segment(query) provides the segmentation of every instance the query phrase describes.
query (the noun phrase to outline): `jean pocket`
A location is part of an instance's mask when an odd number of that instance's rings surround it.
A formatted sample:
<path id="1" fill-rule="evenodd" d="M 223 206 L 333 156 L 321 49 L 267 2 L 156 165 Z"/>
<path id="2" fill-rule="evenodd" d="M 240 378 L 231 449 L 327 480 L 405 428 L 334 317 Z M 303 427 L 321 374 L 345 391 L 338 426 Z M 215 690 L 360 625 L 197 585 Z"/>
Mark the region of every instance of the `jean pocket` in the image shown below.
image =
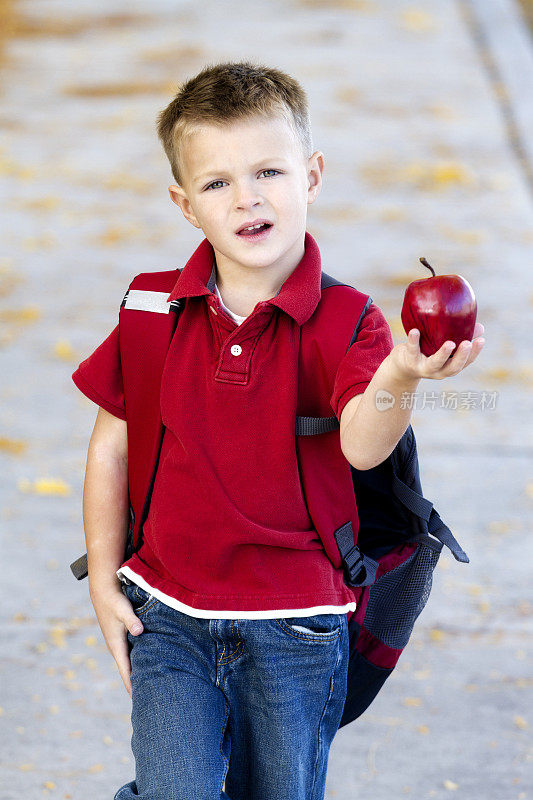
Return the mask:
<path id="1" fill-rule="evenodd" d="M 312 616 L 300 617 L 282 618 L 275 620 L 286 634 L 303 641 L 315 641 L 325 643 L 336 640 L 340 635 L 342 631 L 343 615 L 335 614 L 321 614 Z"/>
<path id="2" fill-rule="evenodd" d="M 134 612 L 137 616 L 150 608 L 158 602 L 156 598 L 137 584 L 132 583 L 130 584 L 123 584 L 122 591 L 130 601 Z"/>

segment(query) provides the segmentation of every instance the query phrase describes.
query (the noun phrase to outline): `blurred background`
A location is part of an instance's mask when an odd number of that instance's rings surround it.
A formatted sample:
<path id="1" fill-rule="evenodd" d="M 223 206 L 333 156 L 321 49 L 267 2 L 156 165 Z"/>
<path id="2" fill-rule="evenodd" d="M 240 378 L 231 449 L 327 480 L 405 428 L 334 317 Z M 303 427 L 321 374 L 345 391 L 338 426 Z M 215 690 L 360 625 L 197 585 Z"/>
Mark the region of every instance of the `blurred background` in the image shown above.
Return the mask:
<path id="1" fill-rule="evenodd" d="M 81 505 L 86 454 L 97 408 L 75 388 L 70 375 L 117 324 L 120 303 L 131 279 L 139 272 L 181 268 L 203 237 L 170 201 L 167 188 L 174 180 L 155 131 L 155 118 L 184 81 L 212 62 L 248 59 L 287 70 L 301 82 L 309 96 L 315 146 L 326 157 L 322 194 L 309 209 L 308 229 L 320 245 L 324 270 L 370 294 L 390 322 L 395 344 L 405 339 L 399 315 L 407 283 L 429 275 L 418 259 L 426 256 L 438 274 L 460 273 L 473 285 L 487 341 L 478 361 L 450 380 L 420 382 L 411 421 L 417 438 L 423 489 L 470 557 L 470 565 L 456 563 L 447 550 L 438 562 L 432 595 L 391 678 L 364 717 L 340 730 L 331 747 L 326 797 L 516 799 L 531 797 L 532 620 L 530 519 L 533 508 L 533 360 L 531 346 L 533 215 L 533 0 L 274 0 L 259 2 L 165 0 L 133 1 L 0 0 L 0 189 L 2 198 L 0 272 L 0 549 L 2 576 L 0 684 L 0 798 L 108 798 L 135 773 L 130 747 L 130 701 L 94 616 L 86 581 L 76 582 L 68 565 L 85 551 Z"/>

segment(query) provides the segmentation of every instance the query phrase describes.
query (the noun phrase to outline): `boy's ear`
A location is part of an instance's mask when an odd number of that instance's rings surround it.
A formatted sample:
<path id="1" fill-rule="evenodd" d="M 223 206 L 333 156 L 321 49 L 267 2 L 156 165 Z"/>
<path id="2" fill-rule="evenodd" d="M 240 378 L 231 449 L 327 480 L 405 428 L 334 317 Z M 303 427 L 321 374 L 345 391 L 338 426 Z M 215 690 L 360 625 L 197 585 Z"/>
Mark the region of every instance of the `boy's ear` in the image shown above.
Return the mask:
<path id="1" fill-rule="evenodd" d="M 324 167 L 324 157 L 322 151 L 317 151 L 309 158 L 308 165 L 308 179 L 309 183 L 308 190 L 308 204 L 312 204 L 320 192 L 322 184 L 322 175 Z"/>
<path id="2" fill-rule="evenodd" d="M 189 200 L 184 190 L 178 185 L 170 185 L 168 189 L 171 200 L 180 207 L 182 212 L 185 217 L 194 227 L 199 228 L 201 227 L 193 211 Z"/>

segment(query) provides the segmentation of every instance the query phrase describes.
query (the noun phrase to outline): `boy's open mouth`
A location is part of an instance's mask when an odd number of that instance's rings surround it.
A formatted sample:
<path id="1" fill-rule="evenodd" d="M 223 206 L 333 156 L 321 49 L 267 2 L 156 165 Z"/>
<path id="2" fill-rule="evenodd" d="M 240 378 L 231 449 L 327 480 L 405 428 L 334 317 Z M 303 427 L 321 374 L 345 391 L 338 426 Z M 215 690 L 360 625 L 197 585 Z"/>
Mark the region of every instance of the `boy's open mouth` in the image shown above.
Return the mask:
<path id="1" fill-rule="evenodd" d="M 247 228 L 237 232 L 236 235 L 246 238 L 250 240 L 258 240 L 266 238 L 273 225 L 269 223 L 260 223 L 260 224 L 252 226 L 252 228 Z"/>

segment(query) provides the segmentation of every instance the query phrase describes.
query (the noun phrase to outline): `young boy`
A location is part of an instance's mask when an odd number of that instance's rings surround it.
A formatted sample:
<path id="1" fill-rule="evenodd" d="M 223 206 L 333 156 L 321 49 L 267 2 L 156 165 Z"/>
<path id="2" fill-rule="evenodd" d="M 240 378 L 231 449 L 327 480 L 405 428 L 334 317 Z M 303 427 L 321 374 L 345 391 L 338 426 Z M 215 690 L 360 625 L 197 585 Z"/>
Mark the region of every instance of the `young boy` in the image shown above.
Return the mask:
<path id="1" fill-rule="evenodd" d="M 72 377 L 79 388 L 100 406 L 89 446 L 83 500 L 90 596 L 106 642 L 132 700 L 132 746 L 137 776 L 115 793 L 115 800 L 216 800 L 321 800 L 324 796 L 329 749 L 340 722 L 346 691 L 348 652 L 347 612 L 355 610 L 354 594 L 328 558 L 313 527 L 300 482 L 294 439 L 299 334 L 320 304 L 321 263 L 317 244 L 306 231 L 307 208 L 320 193 L 324 160 L 322 152 L 313 150 L 306 95 L 296 80 L 279 70 L 243 63 L 211 65 L 186 83 L 158 119 L 158 131 L 177 184 L 168 187 L 171 199 L 206 238 L 187 262 L 167 300 L 181 299 L 184 303 L 165 363 L 160 392 L 164 436 L 141 548 L 124 561 L 128 513 L 128 441 L 118 340 L 81 363 Z M 367 469 L 384 461 L 409 425 L 410 411 L 397 402 L 385 412 L 375 408 L 375 393 L 382 388 L 399 400 L 401 393 L 414 391 L 422 377 L 440 379 L 456 374 L 477 357 L 485 340 L 463 342 L 451 359 L 448 343 L 428 359 L 420 353 L 417 330 L 394 348 L 389 327 L 378 306 L 369 306 L 357 339 L 340 363 L 332 387 L 331 406 L 339 420 L 342 453 L 356 468 Z"/>

